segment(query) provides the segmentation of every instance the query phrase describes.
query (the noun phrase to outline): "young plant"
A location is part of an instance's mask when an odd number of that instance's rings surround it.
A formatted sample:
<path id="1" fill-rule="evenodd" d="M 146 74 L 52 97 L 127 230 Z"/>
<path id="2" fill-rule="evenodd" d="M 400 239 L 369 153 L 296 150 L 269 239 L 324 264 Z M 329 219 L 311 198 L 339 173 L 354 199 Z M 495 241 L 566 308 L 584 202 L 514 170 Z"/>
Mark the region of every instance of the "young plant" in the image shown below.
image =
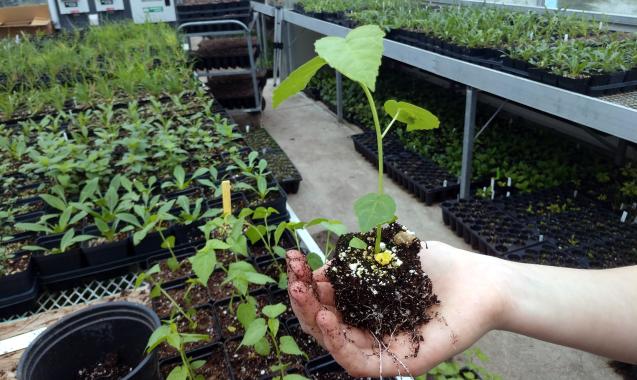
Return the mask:
<path id="1" fill-rule="evenodd" d="M 174 167 L 172 179 L 162 183 L 162 189 L 170 189 L 176 191 L 182 191 L 188 189 L 195 180 L 200 177 L 204 175 L 209 170 L 206 168 L 200 168 L 195 171 L 191 177 L 187 178 L 184 168 L 180 164 Z"/>
<path id="2" fill-rule="evenodd" d="M 82 242 L 93 239 L 94 237 L 90 235 L 75 235 L 75 230 L 69 229 L 62 237 L 58 245 L 50 248 L 39 246 L 25 246 L 24 249 L 30 251 L 42 251 L 48 254 L 61 254 L 67 252 L 69 249 L 74 247 Z"/>
<path id="3" fill-rule="evenodd" d="M 317 56 L 294 71 L 275 89 L 273 99 L 274 108 L 293 95 L 304 89 L 318 70 L 327 64 L 360 86 L 365 94 L 372 114 L 377 141 L 378 161 L 378 188 L 376 193 L 370 193 L 358 199 L 355 203 L 354 208 L 358 218 L 359 226 L 363 232 L 376 229 L 376 236 L 374 250 L 376 255 L 381 254 L 381 230 L 382 226 L 395 220 L 396 205 L 394 199 L 384 193 L 383 180 L 383 139 L 389 132 L 396 121 L 405 123 L 408 131 L 433 129 L 439 127 L 439 121 L 435 116 L 426 110 L 408 103 L 389 100 L 385 103 L 384 109 L 393 118 L 383 132 L 381 128 L 375 102 L 372 93 L 374 91 L 383 53 L 383 38 L 385 33 L 376 25 L 366 25 L 354 29 L 344 38 L 330 36 L 318 40 L 315 44 Z"/>
<path id="4" fill-rule="evenodd" d="M 240 306 L 237 312 L 237 317 L 246 331 L 239 347 L 244 346 L 252 347 L 257 354 L 267 357 L 271 354 L 273 348 L 277 364 L 271 366 L 270 371 L 275 374 L 281 374 L 274 379 L 285 380 L 293 380 L 306 379 L 298 375 L 287 375 L 286 372 L 291 363 L 284 362 L 284 354 L 307 357 L 300 349 L 292 336 L 285 335 L 279 337 L 280 325 L 279 316 L 287 310 L 285 304 L 266 305 L 260 311 L 262 316 L 257 318 L 257 310 L 254 304 L 247 303 Z"/>
<path id="5" fill-rule="evenodd" d="M 167 379 L 172 380 L 205 380 L 204 376 L 196 374 L 196 370 L 206 364 L 206 360 L 199 360 L 195 361 L 187 356 L 185 345 L 189 343 L 207 341 L 211 338 L 207 335 L 201 334 L 183 333 L 179 332 L 176 323 L 172 321 L 168 321 L 163 324 L 156 330 L 153 333 L 149 339 L 146 350 L 149 353 L 163 343 L 166 343 L 177 351 L 181 360 L 181 365 L 174 367 L 168 375 Z"/>

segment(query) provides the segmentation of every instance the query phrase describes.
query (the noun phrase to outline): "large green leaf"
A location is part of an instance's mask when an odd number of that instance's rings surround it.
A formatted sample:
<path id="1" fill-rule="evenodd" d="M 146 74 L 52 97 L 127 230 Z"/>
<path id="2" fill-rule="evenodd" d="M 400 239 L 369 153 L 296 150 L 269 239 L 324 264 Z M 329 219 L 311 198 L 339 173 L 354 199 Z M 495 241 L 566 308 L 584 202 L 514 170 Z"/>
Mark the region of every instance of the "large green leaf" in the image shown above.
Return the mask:
<path id="1" fill-rule="evenodd" d="M 267 330 L 266 323 L 265 319 L 259 318 L 253 321 L 248 327 L 240 344 L 240 346 L 254 346 L 259 340 L 265 336 Z"/>
<path id="2" fill-rule="evenodd" d="M 282 103 L 289 98 L 305 88 L 317 71 L 327 63 L 323 58 L 317 56 L 304 64 L 295 70 L 282 82 L 273 90 L 273 108 L 277 108 Z"/>
<path id="3" fill-rule="evenodd" d="M 277 318 L 278 316 L 286 311 L 286 306 L 281 303 L 277 303 L 279 304 L 265 306 L 262 310 L 262 313 L 270 318 Z"/>
<path id="4" fill-rule="evenodd" d="M 209 251 L 199 250 L 196 255 L 188 258 L 191 264 L 192 268 L 194 272 L 202 283 L 207 284 L 210 276 L 213 272 L 217 263 L 217 259 L 214 250 L 207 250 Z"/>
<path id="5" fill-rule="evenodd" d="M 282 352 L 291 355 L 297 355 L 304 356 L 305 354 L 300 349 L 292 336 L 284 336 L 280 337 L 280 348 Z"/>
<path id="6" fill-rule="evenodd" d="M 440 123 L 438 118 L 426 109 L 414 105 L 406 102 L 398 102 L 394 100 L 388 100 L 384 105 L 384 109 L 390 116 L 407 125 L 407 131 L 422 130 L 429 130 L 438 128 Z"/>
<path id="7" fill-rule="evenodd" d="M 356 200 L 354 207 L 358 219 L 359 227 L 362 232 L 366 232 L 379 225 L 390 222 L 394 217 L 396 210 L 396 205 L 394 200 L 387 194 L 370 193 Z"/>
<path id="8" fill-rule="evenodd" d="M 315 49 L 319 56 L 325 60 L 332 67 L 353 81 L 361 83 L 374 92 L 383 53 L 383 38 L 385 34 L 377 25 L 366 25 L 354 29 L 344 38 L 331 36 L 323 38 L 315 42 Z"/>

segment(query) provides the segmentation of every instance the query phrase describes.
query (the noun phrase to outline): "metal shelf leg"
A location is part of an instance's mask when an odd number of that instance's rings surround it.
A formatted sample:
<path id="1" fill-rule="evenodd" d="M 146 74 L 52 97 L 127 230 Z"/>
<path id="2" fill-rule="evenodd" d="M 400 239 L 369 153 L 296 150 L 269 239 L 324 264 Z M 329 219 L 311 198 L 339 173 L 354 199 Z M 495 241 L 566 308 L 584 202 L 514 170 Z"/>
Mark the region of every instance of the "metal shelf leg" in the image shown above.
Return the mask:
<path id="1" fill-rule="evenodd" d="M 467 87 L 466 94 L 466 101 L 465 118 L 463 144 L 462 165 L 460 183 L 460 199 L 469 199 L 471 191 L 470 188 L 472 173 L 472 167 L 473 149 L 475 129 L 476 109 L 477 105 L 478 91 L 471 87 Z"/>
<path id="2" fill-rule="evenodd" d="M 337 118 L 339 122 L 343 122 L 343 91 L 342 76 L 340 72 L 336 71 L 336 92 L 337 114 Z"/>

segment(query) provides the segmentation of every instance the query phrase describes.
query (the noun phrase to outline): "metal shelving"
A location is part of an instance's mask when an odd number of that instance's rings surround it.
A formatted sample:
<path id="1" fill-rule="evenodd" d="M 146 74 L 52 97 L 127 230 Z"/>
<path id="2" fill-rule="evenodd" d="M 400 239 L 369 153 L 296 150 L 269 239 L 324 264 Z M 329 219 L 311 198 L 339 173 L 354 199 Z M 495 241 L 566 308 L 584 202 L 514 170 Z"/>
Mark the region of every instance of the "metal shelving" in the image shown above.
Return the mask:
<path id="1" fill-rule="evenodd" d="M 471 175 L 471 160 L 473 145 L 473 136 L 475 128 L 476 100 L 479 92 L 484 92 L 569 121 L 621 139 L 617 149 L 625 149 L 625 144 L 622 140 L 637 143 L 637 92 L 597 98 L 576 93 L 506 73 L 397 42 L 385 39 L 385 47 L 384 56 L 448 79 L 467 85 L 467 104 L 465 118 L 465 136 L 463 146 L 463 164 L 461 178 L 461 195 L 464 199 L 470 195 L 469 186 Z M 289 23 L 324 35 L 345 36 L 350 29 L 328 22 L 303 15 L 284 8 L 280 14 L 284 23 Z M 253 10 L 262 14 L 275 17 L 275 7 L 252 1 Z M 289 40 L 284 45 L 284 49 L 290 47 Z"/>

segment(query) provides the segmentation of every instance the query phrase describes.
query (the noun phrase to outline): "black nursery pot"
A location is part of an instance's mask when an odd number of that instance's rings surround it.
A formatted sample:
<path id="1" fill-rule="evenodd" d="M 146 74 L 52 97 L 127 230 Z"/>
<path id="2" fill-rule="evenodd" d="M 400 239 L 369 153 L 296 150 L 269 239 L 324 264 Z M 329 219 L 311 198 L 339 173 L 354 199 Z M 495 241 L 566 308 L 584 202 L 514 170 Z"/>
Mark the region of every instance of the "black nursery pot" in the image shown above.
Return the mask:
<path id="1" fill-rule="evenodd" d="M 158 355 L 154 352 L 146 356 L 145 347 L 152 332 L 160 326 L 160 321 L 156 314 L 143 305 L 126 302 L 113 302 L 89 307 L 64 318 L 49 328 L 30 344 L 20 360 L 17 370 L 17 380 L 75 379 L 79 370 L 95 368 L 108 354 L 116 354 L 119 363 L 133 369 L 121 380 L 154 380 L 159 378 Z"/>
<path id="2" fill-rule="evenodd" d="M 558 82 L 559 87 L 567 90 L 583 94 L 587 92 L 589 87 L 590 78 L 577 78 L 559 77 Z"/>
<path id="3" fill-rule="evenodd" d="M 158 232 L 153 232 L 148 234 L 144 239 L 139 242 L 139 244 L 133 247 L 133 255 L 138 256 L 147 257 L 158 251 L 162 250 L 161 246 L 163 242 L 162 235 Z M 173 234 L 172 228 L 168 228 L 162 231 L 163 236 L 167 238 Z"/>
<path id="4" fill-rule="evenodd" d="M 27 292 L 32 289 L 35 279 L 32 258 L 29 256 L 28 266 L 24 271 L 5 276 L 0 277 L 0 301 L 3 299 Z"/>
<path id="5" fill-rule="evenodd" d="M 83 256 L 80 248 L 76 248 L 60 254 L 51 254 L 47 255 L 41 254 L 34 254 L 32 257 L 35 264 L 40 274 L 46 276 L 55 275 L 68 272 L 79 269 L 83 267 Z"/>
<path id="6" fill-rule="evenodd" d="M 82 242 L 81 247 L 84 254 L 89 265 L 94 266 L 100 265 L 125 259 L 129 256 L 131 243 L 130 236 L 128 236 L 124 239 L 119 241 L 110 242 L 91 247 L 89 245 L 89 241 Z M 84 229 L 84 234 L 99 237 L 99 232 L 95 226 L 89 226 Z"/>

